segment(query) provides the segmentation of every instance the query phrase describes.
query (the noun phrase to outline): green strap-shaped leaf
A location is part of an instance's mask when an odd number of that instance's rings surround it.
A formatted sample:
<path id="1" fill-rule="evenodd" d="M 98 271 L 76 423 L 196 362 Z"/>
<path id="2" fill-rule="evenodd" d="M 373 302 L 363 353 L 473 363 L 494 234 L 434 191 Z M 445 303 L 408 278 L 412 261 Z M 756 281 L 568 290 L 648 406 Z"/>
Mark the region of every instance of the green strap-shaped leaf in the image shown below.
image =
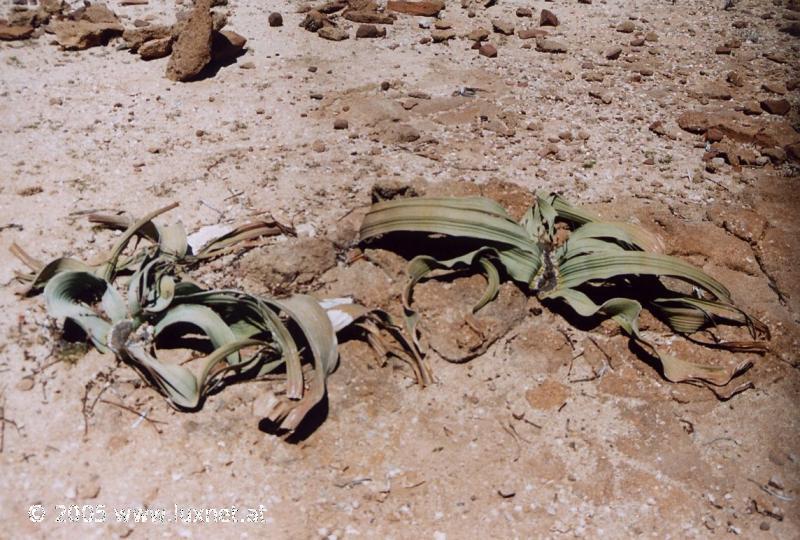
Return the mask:
<path id="1" fill-rule="evenodd" d="M 173 406 L 184 409 L 196 409 L 202 396 L 197 380 L 190 370 L 182 366 L 162 362 L 152 356 L 139 344 L 129 344 L 122 352 L 128 361 L 149 380 L 153 382 L 161 393 L 165 395 Z"/>
<path id="2" fill-rule="evenodd" d="M 652 308 L 665 317 L 671 328 L 680 333 L 690 334 L 710 324 L 733 324 L 747 326 L 753 338 L 761 336 L 769 338 L 769 329 L 765 324 L 734 305 L 727 303 L 688 297 L 675 297 L 673 298 L 658 298 L 651 301 Z"/>
<path id="3" fill-rule="evenodd" d="M 162 272 L 159 272 L 156 282 L 148 299 L 151 302 L 144 308 L 147 313 L 157 313 L 165 310 L 171 303 L 174 297 L 175 285 L 175 281 L 173 277 Z"/>
<path id="4" fill-rule="evenodd" d="M 552 238 L 554 233 L 555 221 L 558 216 L 557 212 L 550 202 L 551 197 L 542 197 L 537 194 L 533 220 L 537 228 L 537 232 L 536 239 L 549 242 Z"/>
<path id="5" fill-rule="evenodd" d="M 241 339 L 226 344 L 216 349 L 202 360 L 198 382 L 198 387 L 202 396 L 218 388 L 223 376 L 232 371 L 242 373 L 253 367 L 262 360 L 262 350 L 270 344 L 261 340 L 247 339 Z M 246 360 L 234 365 L 227 362 L 227 358 L 234 354 L 240 354 L 241 350 L 248 347 L 260 347 L 261 349 Z"/>
<path id="6" fill-rule="evenodd" d="M 220 316 L 207 306 L 193 304 L 181 304 L 167 311 L 154 327 L 154 333 L 156 337 L 167 328 L 174 324 L 188 324 L 196 327 L 203 331 L 208 337 L 215 349 L 236 341 L 236 337 Z M 231 364 L 237 364 L 240 360 L 238 352 L 232 352 L 227 358 Z"/>
<path id="7" fill-rule="evenodd" d="M 412 198 L 388 201 L 375 204 L 365 218 L 360 231 L 361 240 L 365 240 L 381 234 L 403 231 L 435 233 L 500 243 L 509 245 L 534 254 L 538 254 L 538 246 L 528 235 L 524 228 L 513 221 L 501 207 L 492 201 L 481 198 Z"/>
<path id="8" fill-rule="evenodd" d="M 542 191 L 537 191 L 537 199 L 543 199 L 548 201 L 555 211 L 558 217 L 579 225 L 600 220 L 598 216 L 588 211 L 576 207 L 572 205 L 559 195 Z"/>
<path id="9" fill-rule="evenodd" d="M 186 256 L 188 249 L 187 237 L 186 232 L 182 224 L 178 223 L 166 226 L 158 226 L 159 242 L 159 249 L 161 254 L 165 254 L 180 260 Z"/>
<path id="10" fill-rule="evenodd" d="M 197 303 L 211 307 L 220 314 L 238 338 L 249 338 L 261 333 L 269 333 L 276 342 L 286 364 L 287 382 L 287 398 L 292 399 L 300 399 L 304 392 L 304 384 L 300 354 L 296 343 L 291 333 L 276 313 L 280 308 L 266 300 L 239 291 L 227 290 L 204 291 L 192 285 L 184 286 L 179 285 L 176 289 L 175 303 Z"/>
<path id="11" fill-rule="evenodd" d="M 154 218 L 177 207 L 179 203 L 173 203 L 148 214 L 139 220 L 131 224 L 128 228 L 117 241 L 109 256 L 108 260 L 102 268 L 102 276 L 108 281 L 112 281 L 115 277 L 119 258 L 130 240 L 139 233 L 141 229 L 148 227 Z"/>
<path id="12" fill-rule="evenodd" d="M 657 359 L 661 362 L 664 375 L 667 379 L 673 382 L 699 382 L 708 383 L 715 386 L 725 386 L 736 376 L 743 371 L 743 365 L 732 369 L 705 365 L 688 362 L 667 354 L 660 353 L 653 344 L 642 335 L 638 326 L 638 318 L 642 308 L 638 301 L 622 298 L 616 298 L 609 300 L 598 306 L 585 293 L 572 289 L 559 289 L 548 294 L 547 298 L 558 298 L 563 300 L 577 313 L 583 317 L 592 317 L 596 315 L 603 315 L 613 318 L 623 329 L 630 336 L 643 346 Z"/>
<path id="13" fill-rule="evenodd" d="M 23 282 L 27 282 L 27 287 L 21 291 L 21 294 L 29 295 L 39 291 L 43 288 L 52 277 L 62 272 L 73 271 L 91 272 L 93 268 L 82 261 L 72 258 L 65 257 L 56 259 L 46 264 L 30 255 L 21 247 L 13 242 L 10 248 L 11 253 L 32 270 L 32 274 L 17 273 L 17 278 Z"/>
<path id="14" fill-rule="evenodd" d="M 120 230 L 125 230 L 132 226 L 137 220 L 125 212 L 120 212 L 115 214 L 110 214 L 92 213 L 87 216 L 89 221 L 106 228 Z M 136 234 L 149 240 L 154 243 L 158 243 L 159 235 L 158 229 L 154 223 L 148 222 L 137 229 Z"/>
<path id="15" fill-rule="evenodd" d="M 567 260 L 560 268 L 559 288 L 571 289 L 589 281 L 602 280 L 625 275 L 642 275 L 667 276 L 682 280 L 706 290 L 722 301 L 730 302 L 730 293 L 725 286 L 699 269 L 674 257 L 660 254 L 637 252 L 623 252 L 614 254 L 600 253 L 589 254 Z"/>
<path id="16" fill-rule="evenodd" d="M 237 246 L 243 242 L 257 238 L 274 236 L 286 233 L 290 235 L 294 233 L 293 229 L 282 225 L 276 221 L 272 221 L 258 220 L 253 222 L 241 225 L 199 247 L 198 251 L 195 255 L 197 259 L 208 259 L 217 257 L 225 254 L 237 248 Z"/>
<path id="17" fill-rule="evenodd" d="M 580 238 L 578 239 L 570 238 L 565 244 L 558 249 L 556 258 L 562 264 L 566 261 L 575 257 L 591 253 L 619 253 L 625 251 L 623 247 L 615 243 L 604 240 L 593 238 Z"/>
<path id="18" fill-rule="evenodd" d="M 278 307 L 290 317 L 301 330 L 314 358 L 314 372 L 309 378 L 309 388 L 301 400 L 284 407 L 275 409 L 270 417 L 274 421 L 281 421 L 281 428 L 293 431 L 312 408 L 325 397 L 325 379 L 335 368 L 338 357 L 336 334 L 326 312 L 312 296 L 296 295 L 284 300 L 269 300 L 268 302 Z"/>
<path id="19" fill-rule="evenodd" d="M 130 316 L 126 309 L 126 305 L 120 293 L 115 289 L 113 285 L 106 284 L 106 288 L 101 299 L 101 305 L 109 320 L 114 324 Z"/>
<path id="20" fill-rule="evenodd" d="M 664 249 L 663 241 L 658 237 L 642 228 L 630 223 L 612 222 L 596 222 L 582 225 L 570 234 L 567 244 L 583 239 L 606 239 L 614 242 L 622 246 L 649 252 L 661 253 Z"/>

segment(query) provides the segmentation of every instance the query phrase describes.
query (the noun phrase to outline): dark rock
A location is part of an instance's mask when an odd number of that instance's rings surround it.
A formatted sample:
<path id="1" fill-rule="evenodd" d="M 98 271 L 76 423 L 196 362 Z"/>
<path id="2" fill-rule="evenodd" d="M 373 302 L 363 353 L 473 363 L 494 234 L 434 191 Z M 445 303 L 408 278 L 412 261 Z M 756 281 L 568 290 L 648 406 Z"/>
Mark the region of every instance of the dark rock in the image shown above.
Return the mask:
<path id="1" fill-rule="evenodd" d="M 212 38 L 212 58 L 214 62 L 225 64 L 234 60 L 243 54 L 247 39 L 233 31 L 224 30 L 220 32 L 214 32 Z"/>
<path id="2" fill-rule="evenodd" d="M 356 38 L 381 38 L 386 36 L 386 28 L 379 28 L 374 25 L 370 24 L 363 24 L 358 27 L 356 34 Z"/>
<path id="3" fill-rule="evenodd" d="M 783 32 L 795 37 L 800 37 L 800 23 L 796 22 L 793 22 L 781 28 L 781 32 Z"/>
<path id="4" fill-rule="evenodd" d="M 555 27 L 559 25 L 559 20 L 557 16 L 552 12 L 546 9 L 543 9 L 540 14 L 540 26 L 551 26 Z"/>
<path id="5" fill-rule="evenodd" d="M 272 12 L 268 17 L 268 23 L 270 27 L 279 27 L 283 26 L 283 18 L 281 14 L 277 12 Z"/>
<path id="6" fill-rule="evenodd" d="M 498 53 L 496 46 L 490 43 L 484 43 L 480 45 L 478 50 L 480 55 L 487 57 L 492 58 L 496 57 Z"/>
<path id="7" fill-rule="evenodd" d="M 705 136 L 706 140 L 713 143 L 721 141 L 724 137 L 724 133 L 719 129 L 715 127 L 712 127 L 706 131 Z"/>
<path id="8" fill-rule="evenodd" d="M 785 99 L 768 99 L 760 101 L 760 104 L 762 109 L 770 114 L 778 115 L 782 116 L 788 114 L 791 108 L 790 103 Z"/>

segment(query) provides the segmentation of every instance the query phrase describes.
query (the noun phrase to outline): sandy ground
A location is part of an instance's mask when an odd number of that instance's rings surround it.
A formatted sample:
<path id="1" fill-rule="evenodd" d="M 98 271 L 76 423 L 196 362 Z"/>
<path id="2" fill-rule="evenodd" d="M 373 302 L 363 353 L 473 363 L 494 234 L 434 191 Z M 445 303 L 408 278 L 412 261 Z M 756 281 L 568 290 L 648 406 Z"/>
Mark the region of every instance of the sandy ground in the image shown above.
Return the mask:
<path id="1" fill-rule="evenodd" d="M 490 8 L 474 3 L 475 18 L 455 0 L 439 15 L 460 36 L 447 43 L 420 43 L 430 19 L 400 15 L 381 40 L 354 39 L 356 23 L 340 21 L 352 38 L 331 43 L 299 27 L 298 3 L 230 0 L 228 26 L 248 38 L 247 53 L 209 79 L 179 84 L 164 78 L 166 59 L 145 62 L 112 44 L 75 52 L 60 51 L 47 34 L 33 40 L 0 43 L 0 253 L 0 387 L 3 421 L 0 460 L 0 538 L 206 537 L 335 538 L 727 537 L 800 538 L 800 478 L 798 318 L 800 303 L 797 164 L 767 150 L 798 142 L 798 93 L 787 88 L 798 75 L 798 40 L 778 30 L 800 17 L 795 3 L 742 0 L 726 11 L 718 1 L 502 1 Z M 625 338 L 607 328 L 578 329 L 507 285 L 501 298 L 514 321 L 486 351 L 466 364 L 451 364 L 431 354 L 437 384 L 421 390 L 401 369 L 379 368 L 366 345 L 354 340 L 342 344 L 340 369 L 330 378 L 327 416 L 291 443 L 269 432 L 255 412 L 269 382 L 239 385 L 212 396 L 197 414 L 177 413 L 109 355 L 64 351 L 44 314 L 41 297 L 17 297 L 12 272 L 23 267 L 7 253 L 12 241 L 45 259 L 69 253 L 89 258 L 107 248 L 112 238 L 71 214 L 92 209 L 125 209 L 138 216 L 174 200 L 182 204 L 168 216 L 190 228 L 267 213 L 296 227 L 301 238 L 212 263 L 202 278 L 205 282 L 251 289 L 346 294 L 395 307 L 403 282 L 402 261 L 381 250 L 348 266 L 345 247 L 375 185 L 412 185 L 431 193 L 485 193 L 518 208 L 532 189 L 552 189 L 605 215 L 639 222 L 664 236 L 670 250 L 726 282 L 738 302 L 772 326 L 772 347 L 743 378 L 756 386 L 723 403 L 703 388 L 670 384 L 629 349 Z M 535 40 L 491 33 L 498 57 L 481 57 L 461 35 L 501 18 L 519 28 L 536 28 L 542 8 L 556 12 L 561 25 L 545 29 L 568 49 L 563 55 L 536 51 Z M 705 138 L 680 128 L 677 121 L 687 110 L 737 115 L 752 131 L 724 134 L 734 163 L 704 162 Z M 169 519 L 177 507 L 257 509 L 258 523 L 123 523 L 113 509 L 164 508 Z M 417 297 L 432 329 L 445 301 L 468 307 L 479 277 L 420 286 Z M 109 5 L 127 25 L 142 17 L 171 24 L 176 5 L 152 0 L 145 6 Z M 789 114 L 747 116 L 735 111 L 751 101 L 781 98 L 791 103 Z M 749 357 L 691 347 L 677 339 L 672 349 L 704 361 L 733 364 Z M 58 505 L 76 505 L 98 523 L 59 522 Z M 41 505 L 47 513 L 39 523 L 28 518 L 30 505 Z M 267 26 L 269 11 L 282 12 L 284 27 Z M 103 397 L 86 416 L 82 407 L 102 390 Z M 626 19 L 636 26 L 632 34 L 615 30 Z M 533 18 L 515 16 L 519 6 L 533 9 Z M 617 60 L 604 56 L 614 45 L 623 48 Z M 716 48 L 732 41 L 732 54 L 716 54 Z M 347 118 L 348 129 L 334 130 L 334 119 Z M 729 83 L 731 70 L 740 74 L 740 86 Z M 606 361 L 613 369 L 591 376 Z"/>

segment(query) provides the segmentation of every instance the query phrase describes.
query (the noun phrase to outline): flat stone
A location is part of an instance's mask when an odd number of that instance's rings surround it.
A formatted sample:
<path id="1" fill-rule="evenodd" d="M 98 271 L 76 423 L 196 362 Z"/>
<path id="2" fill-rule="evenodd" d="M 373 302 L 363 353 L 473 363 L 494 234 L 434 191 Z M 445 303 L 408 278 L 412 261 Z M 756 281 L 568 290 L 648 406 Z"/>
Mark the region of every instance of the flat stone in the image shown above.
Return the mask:
<path id="1" fill-rule="evenodd" d="M 478 42 L 485 41 L 491 33 L 487 29 L 483 28 L 478 28 L 466 34 L 466 38 L 472 41 Z"/>
<path id="2" fill-rule="evenodd" d="M 50 24 L 50 29 L 54 32 L 56 41 L 64 50 L 81 50 L 97 46 L 105 45 L 113 37 L 121 35 L 124 30 L 123 26 L 118 23 L 96 23 L 83 20 L 71 21 L 73 20 L 62 20 Z"/>
<path id="3" fill-rule="evenodd" d="M 498 52 L 496 46 L 490 43 L 483 43 L 479 49 L 479 54 L 486 57 L 493 58 L 497 56 Z"/>
<path id="4" fill-rule="evenodd" d="M 421 0 L 417 1 L 405 0 L 389 0 L 386 5 L 387 10 L 410 15 L 430 17 L 435 17 L 444 9 L 445 3 L 440 0 Z"/>
<path id="5" fill-rule="evenodd" d="M 782 116 L 787 114 L 791 109 L 790 103 L 785 99 L 768 99 L 760 101 L 760 104 L 762 109 L 770 114 L 778 115 Z"/>
<path id="6" fill-rule="evenodd" d="M 375 11 L 346 10 L 342 15 L 343 18 L 352 22 L 368 24 L 380 24 L 384 25 L 389 24 L 393 24 L 396 19 L 396 15 L 389 13 L 379 13 Z"/>
<path id="7" fill-rule="evenodd" d="M 635 26 L 633 22 L 629 20 L 626 20 L 618 25 L 616 28 L 616 32 L 627 33 L 631 33 L 635 31 Z"/>
<path id="8" fill-rule="evenodd" d="M 349 37 L 348 33 L 344 30 L 340 28 L 332 26 L 324 26 L 317 31 L 318 36 L 324 39 L 334 41 L 340 41 L 348 39 Z"/>
<path id="9" fill-rule="evenodd" d="M 543 38 L 536 41 L 536 50 L 540 52 L 553 53 L 567 53 L 567 46 L 562 42 L 549 38 Z"/>
<path id="10" fill-rule="evenodd" d="M 151 40 L 143 44 L 138 50 L 138 52 L 141 58 L 146 61 L 163 58 L 172 53 L 172 38 L 170 37 Z"/>
<path id="11" fill-rule="evenodd" d="M 431 31 L 431 38 L 434 43 L 442 43 L 456 38 L 456 32 L 452 30 L 443 30 L 435 29 Z"/>
<path id="12" fill-rule="evenodd" d="M 496 19 L 492 21 L 492 24 L 494 32 L 509 36 L 514 34 L 514 25 L 506 21 Z"/>
<path id="13" fill-rule="evenodd" d="M 356 32 L 356 38 L 358 39 L 381 38 L 386 36 L 386 28 L 378 28 L 377 26 L 370 24 L 361 24 L 358 28 Z"/>
<path id="14" fill-rule="evenodd" d="M 522 29 L 518 31 L 518 37 L 523 40 L 528 39 L 535 39 L 547 37 L 548 35 L 547 31 L 541 29 L 535 28 L 531 28 L 527 29 Z"/>
<path id="15" fill-rule="evenodd" d="M 0 41 L 11 41 L 27 39 L 33 34 L 34 30 L 33 26 L 27 25 L 10 25 L 0 21 Z"/>

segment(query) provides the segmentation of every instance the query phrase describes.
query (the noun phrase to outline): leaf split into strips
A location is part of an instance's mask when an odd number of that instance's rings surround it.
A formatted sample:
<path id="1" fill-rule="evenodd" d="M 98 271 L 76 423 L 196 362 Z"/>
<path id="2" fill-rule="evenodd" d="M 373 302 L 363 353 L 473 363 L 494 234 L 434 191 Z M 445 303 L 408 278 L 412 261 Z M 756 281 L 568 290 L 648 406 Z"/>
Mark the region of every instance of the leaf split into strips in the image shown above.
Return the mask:
<path id="1" fill-rule="evenodd" d="M 349 298 L 321 301 L 304 294 L 282 299 L 263 297 L 236 290 L 209 290 L 192 283 L 186 274 L 203 262 L 251 246 L 265 237 L 294 232 L 275 221 L 256 221 L 240 226 L 211 226 L 188 236 L 182 225 L 158 225 L 153 219 L 178 206 L 174 203 L 137 220 L 125 214 L 88 216 L 90 221 L 100 226 L 124 231 L 108 255 L 92 263 L 65 257 L 46 263 L 34 259 L 15 243 L 11 250 L 32 272 L 16 274 L 26 286 L 24 293 L 33 294 L 43 291 L 47 309 L 52 318 L 77 324 L 100 352 L 111 352 L 131 366 L 177 409 L 191 410 L 199 408 L 208 394 L 220 390 L 226 383 L 283 374 L 286 381 L 285 393 L 273 401 L 267 417 L 282 429 L 294 431 L 309 411 L 325 397 L 327 376 L 335 369 L 338 359 L 337 333 L 352 325 L 359 328 L 380 354 L 396 356 L 409 364 L 420 384 L 430 383 L 430 373 L 414 347 L 386 313 L 353 303 Z M 196 334 L 199 329 L 213 350 L 187 366 L 161 360 L 156 353 L 156 340 L 172 332 Z"/>
<path id="2" fill-rule="evenodd" d="M 644 350 L 660 362 L 665 377 L 672 382 L 684 382 L 706 385 L 721 398 L 728 398 L 749 385 L 729 387 L 731 380 L 751 366 L 747 362 L 732 368 L 708 366 L 682 360 L 662 351 L 640 331 L 638 322 L 642 308 L 647 308 L 677 333 L 689 337 L 699 331 L 708 331 L 715 340 L 703 344 L 732 351 L 765 352 L 769 332 L 767 326 L 733 304 L 729 290 L 714 278 L 682 260 L 663 254 L 664 247 L 660 238 L 633 224 L 603 221 L 592 214 L 571 205 L 557 194 L 539 192 L 533 205 L 519 222 L 514 221 L 502 206 L 487 198 L 406 198 L 380 202 L 373 205 L 364 220 L 360 233 L 361 241 L 367 241 L 388 233 L 403 232 L 422 233 L 455 237 L 471 246 L 461 255 L 450 259 L 423 254 L 411 260 L 408 267 L 409 280 L 403 296 L 406 327 L 417 345 L 419 315 L 411 306 L 414 285 L 435 270 L 453 270 L 471 267 L 485 274 L 488 282 L 486 292 L 472 309 L 476 312 L 493 299 L 498 291 L 502 272 L 545 302 L 559 302 L 568 306 L 582 318 L 611 318 Z M 720 324 L 747 326 L 751 341 L 722 342 L 711 330 Z M 668 287 L 660 278 L 669 278 L 685 282 L 694 292 L 687 294 Z M 566 240 L 559 233 L 567 230 Z"/>

